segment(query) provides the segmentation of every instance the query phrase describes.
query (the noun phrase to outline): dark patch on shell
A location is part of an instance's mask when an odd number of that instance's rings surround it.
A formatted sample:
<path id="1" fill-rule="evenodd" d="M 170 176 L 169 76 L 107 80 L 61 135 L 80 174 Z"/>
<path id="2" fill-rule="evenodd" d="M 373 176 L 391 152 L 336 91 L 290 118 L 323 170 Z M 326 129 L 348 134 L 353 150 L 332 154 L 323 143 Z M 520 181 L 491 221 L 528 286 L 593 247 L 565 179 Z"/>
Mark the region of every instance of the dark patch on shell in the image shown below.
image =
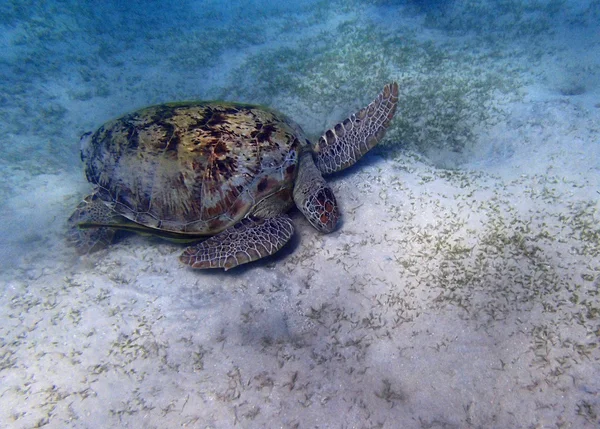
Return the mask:
<path id="1" fill-rule="evenodd" d="M 178 133 L 174 132 L 173 132 L 172 136 L 168 142 L 166 147 L 165 148 L 166 152 L 167 151 L 177 152 L 180 141 L 180 139 Z"/>
<path id="2" fill-rule="evenodd" d="M 256 135 L 256 138 L 259 143 L 268 142 L 271 140 L 271 135 L 276 131 L 276 127 L 272 124 L 265 124 Z"/>
<path id="3" fill-rule="evenodd" d="M 236 163 L 234 159 L 229 157 L 224 158 L 216 160 L 211 171 L 211 176 L 215 181 L 228 180 L 232 177 L 236 168 Z"/>
<path id="4" fill-rule="evenodd" d="M 206 122 L 207 127 L 213 128 L 222 125 L 227 122 L 227 116 L 222 113 L 218 111 L 214 111 L 210 116 L 210 118 L 207 123 Z"/>
<path id="5" fill-rule="evenodd" d="M 229 151 L 226 144 L 222 141 L 217 141 L 214 145 L 213 153 L 218 157 L 226 155 Z"/>
<path id="6" fill-rule="evenodd" d="M 257 186 L 257 190 L 262 193 L 267 187 L 268 183 L 268 179 L 266 178 L 262 178 L 259 182 Z"/>

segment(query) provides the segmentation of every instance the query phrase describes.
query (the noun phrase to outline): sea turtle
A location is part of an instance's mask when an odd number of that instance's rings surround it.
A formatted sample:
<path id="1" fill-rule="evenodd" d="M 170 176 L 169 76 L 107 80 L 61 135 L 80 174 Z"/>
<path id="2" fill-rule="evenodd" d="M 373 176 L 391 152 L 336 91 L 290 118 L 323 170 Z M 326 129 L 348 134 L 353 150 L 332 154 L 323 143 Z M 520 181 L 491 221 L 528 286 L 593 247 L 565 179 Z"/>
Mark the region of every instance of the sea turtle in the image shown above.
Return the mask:
<path id="1" fill-rule="evenodd" d="M 398 86 L 395 82 L 385 86 L 380 94 L 367 106 L 324 133 L 316 144 L 312 144 L 298 125 L 279 112 L 261 106 L 221 102 L 185 102 L 156 105 L 136 111 L 104 124 L 96 132 L 84 134 L 81 141 L 81 153 L 87 179 L 96 189 L 78 205 L 69 219 L 69 238 L 81 253 L 88 253 L 107 246 L 112 240 L 116 230 L 128 230 L 186 242 L 205 240 L 184 250 L 179 260 L 194 268 L 232 268 L 275 253 L 292 237 L 294 227 L 287 213 L 294 203 L 317 230 L 327 234 L 335 229 L 339 215 L 335 197 L 322 175 L 339 171 L 354 164 L 381 140 L 395 112 L 398 98 Z"/>

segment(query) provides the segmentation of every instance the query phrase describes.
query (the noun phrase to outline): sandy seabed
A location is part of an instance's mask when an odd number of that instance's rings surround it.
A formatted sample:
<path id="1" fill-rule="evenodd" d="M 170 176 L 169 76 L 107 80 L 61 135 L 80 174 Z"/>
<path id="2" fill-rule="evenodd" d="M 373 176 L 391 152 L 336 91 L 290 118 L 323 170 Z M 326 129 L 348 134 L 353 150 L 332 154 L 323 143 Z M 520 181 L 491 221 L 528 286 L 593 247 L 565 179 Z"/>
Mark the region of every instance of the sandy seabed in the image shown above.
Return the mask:
<path id="1" fill-rule="evenodd" d="M 52 221 L 57 231 L 5 275 L 7 283 L 2 300 L 2 404 L 0 419 L 15 427 L 65 427 L 351 427 L 423 427 L 580 427 L 595 427 L 599 388 L 598 339 L 600 326 L 598 264 L 598 158 L 587 153 L 576 130 L 566 140 L 557 121 L 535 136 L 521 127 L 522 136 L 547 141 L 522 154 L 517 147 L 511 159 L 492 169 L 441 170 L 408 153 L 389 161 L 370 155 L 362 164 L 332 181 L 345 214 L 340 229 L 331 235 L 318 235 L 297 212 L 297 240 L 274 258 L 229 272 L 195 272 L 178 265 L 180 246 L 128 235 L 107 251 L 79 258 L 58 239 L 63 219 Z M 74 199 L 68 176 L 38 176 L 28 185 L 56 203 L 50 210 L 61 214 Z M 533 115 L 565 114 L 564 106 L 544 102 Z M 567 123 L 594 124 L 590 114 L 563 119 Z"/>

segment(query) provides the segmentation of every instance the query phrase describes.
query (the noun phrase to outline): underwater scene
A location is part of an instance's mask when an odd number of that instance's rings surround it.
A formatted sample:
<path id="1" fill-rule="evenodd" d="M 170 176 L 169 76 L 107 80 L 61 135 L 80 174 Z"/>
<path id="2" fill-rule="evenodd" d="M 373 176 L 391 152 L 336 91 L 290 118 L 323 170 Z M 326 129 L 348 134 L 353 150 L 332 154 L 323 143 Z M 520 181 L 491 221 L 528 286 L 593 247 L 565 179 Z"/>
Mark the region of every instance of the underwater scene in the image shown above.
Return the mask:
<path id="1" fill-rule="evenodd" d="M 5 0 L 0 3 L 0 428 L 600 428 L 600 0 L 228 0 L 141 1 Z"/>

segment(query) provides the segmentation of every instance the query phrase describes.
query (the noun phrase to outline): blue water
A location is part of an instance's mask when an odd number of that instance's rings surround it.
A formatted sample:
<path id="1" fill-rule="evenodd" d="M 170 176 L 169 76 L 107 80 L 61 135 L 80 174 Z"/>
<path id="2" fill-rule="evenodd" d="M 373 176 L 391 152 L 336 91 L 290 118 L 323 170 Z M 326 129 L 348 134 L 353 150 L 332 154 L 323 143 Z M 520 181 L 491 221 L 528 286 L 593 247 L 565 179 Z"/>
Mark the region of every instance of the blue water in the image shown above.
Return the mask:
<path id="1" fill-rule="evenodd" d="M 500 1 L 417 0 L 177 1 L 4 1 L 0 3 L 0 291 L 0 373 L 0 427 L 283 427 L 287 428 L 438 427 L 598 427 L 600 423 L 600 299 L 600 231 L 598 227 L 600 177 L 600 0 Z M 65 242 L 66 220 L 79 200 L 89 192 L 79 155 L 79 137 L 109 120 L 144 106 L 170 101 L 223 99 L 268 105 L 296 119 L 311 139 L 364 106 L 391 80 L 400 85 L 399 109 L 384 141 L 353 170 L 332 180 L 347 213 L 340 231 L 328 237 L 315 233 L 296 212 L 297 238 L 278 258 L 230 273 L 197 273 L 177 265 L 181 246 L 143 237 L 127 237 L 112 249 L 80 258 Z"/>

